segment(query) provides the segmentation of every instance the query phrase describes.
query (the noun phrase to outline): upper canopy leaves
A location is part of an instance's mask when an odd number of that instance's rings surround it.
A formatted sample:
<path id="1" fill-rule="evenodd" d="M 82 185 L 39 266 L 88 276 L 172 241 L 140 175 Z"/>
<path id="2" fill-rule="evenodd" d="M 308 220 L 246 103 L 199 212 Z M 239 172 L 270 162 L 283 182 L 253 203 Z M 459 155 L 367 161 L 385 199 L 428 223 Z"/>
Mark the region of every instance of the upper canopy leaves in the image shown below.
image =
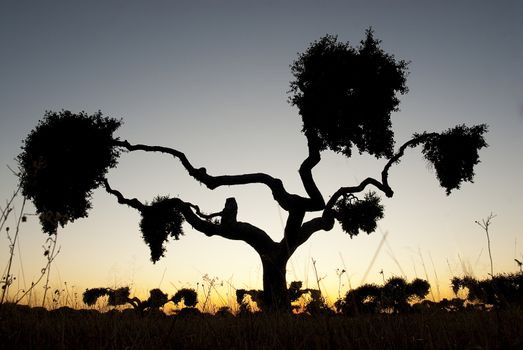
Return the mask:
<path id="1" fill-rule="evenodd" d="M 462 181 L 466 181 L 473 182 L 474 172 L 474 166 L 480 162 L 478 152 L 482 147 L 488 147 L 483 135 L 487 130 L 487 126 L 484 124 L 471 127 L 463 125 L 459 125 L 440 134 L 437 134 L 428 138 L 424 141 L 423 152 L 425 158 L 434 165 L 440 185 L 446 189 L 447 196 L 454 189 L 459 189 Z"/>
<path id="2" fill-rule="evenodd" d="M 101 184 L 108 170 L 116 165 L 119 151 L 114 145 L 113 133 L 121 124 L 121 120 L 105 117 L 99 112 L 89 116 L 84 112 L 74 114 L 69 111 L 62 110 L 61 112 L 46 112 L 44 119 L 40 121 L 36 128 L 32 130 L 24 141 L 23 152 L 17 157 L 21 171 L 21 183 L 24 195 L 32 200 L 40 217 L 43 230 L 49 234 L 55 233 L 59 223 L 62 227 L 68 222 L 87 215 L 87 210 L 91 208 L 90 198 L 93 190 Z"/>
<path id="3" fill-rule="evenodd" d="M 303 131 L 308 138 L 318 142 L 321 151 L 327 148 L 350 157 L 352 145 L 356 146 L 360 152 L 367 152 L 377 157 L 385 156 L 389 157 L 393 154 L 394 140 L 390 117 L 391 113 L 397 110 L 399 102 L 397 93 L 403 94 L 407 92 L 406 82 L 407 62 L 402 60 L 396 61 L 394 56 L 387 54 L 379 47 L 380 41 L 373 38 L 373 32 L 369 29 L 366 33 L 366 39 L 362 41 L 358 48 L 353 48 L 347 43 L 338 42 L 336 36 L 327 35 L 312 44 L 305 53 L 301 54 L 291 67 L 295 80 L 291 82 L 290 102 L 298 107 L 303 123 Z"/>

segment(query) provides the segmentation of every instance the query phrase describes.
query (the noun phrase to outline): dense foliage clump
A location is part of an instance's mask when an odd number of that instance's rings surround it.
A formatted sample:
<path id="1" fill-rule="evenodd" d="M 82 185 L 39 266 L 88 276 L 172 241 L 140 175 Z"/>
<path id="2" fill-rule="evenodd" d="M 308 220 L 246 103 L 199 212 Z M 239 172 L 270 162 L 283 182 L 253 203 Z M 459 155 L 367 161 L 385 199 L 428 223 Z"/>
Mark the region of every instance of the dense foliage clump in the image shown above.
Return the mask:
<path id="1" fill-rule="evenodd" d="M 487 126 L 484 124 L 471 127 L 460 125 L 439 134 L 430 137 L 424 143 L 422 151 L 425 157 L 434 167 L 441 186 L 446 189 L 447 194 L 450 194 L 453 189 L 459 189 L 462 181 L 466 181 L 473 182 L 474 174 L 474 166 L 480 162 L 478 151 L 482 148 L 487 147 L 487 143 L 484 139 L 483 135 L 487 130 Z"/>
<path id="2" fill-rule="evenodd" d="M 352 237 L 358 235 L 360 230 L 369 233 L 374 232 L 377 226 L 377 221 L 383 218 L 384 214 L 384 208 L 380 203 L 380 199 L 375 192 L 370 192 L 365 195 L 363 201 L 352 195 L 342 197 L 336 204 L 334 208 L 336 219 L 340 222 L 342 229 Z"/>
<path id="3" fill-rule="evenodd" d="M 406 93 L 407 62 L 395 59 L 392 55 L 386 53 L 379 47 L 380 41 L 374 38 L 373 31 L 368 30 L 359 47 L 355 48 L 348 43 L 339 42 L 336 36 L 327 35 L 312 44 L 292 65 L 292 72 L 295 78 L 291 83 L 291 95 L 289 99 L 292 104 L 298 107 L 303 123 L 303 132 L 309 137 L 317 139 L 321 145 L 321 149 L 329 149 L 350 157 L 352 153 L 352 147 L 356 146 L 360 152 L 367 152 L 377 157 L 393 155 L 394 137 L 390 118 L 391 112 L 398 110 L 399 100 L 397 95 Z"/>
<path id="4" fill-rule="evenodd" d="M 142 233 L 144 241 L 148 244 L 151 254 L 151 259 L 154 263 L 164 256 L 165 250 L 164 244 L 169 237 L 173 237 L 177 240 L 183 233 L 182 225 L 184 221 L 184 217 L 168 198 L 159 196 L 154 199 L 152 203 L 141 211 L 142 218 L 140 222 L 140 229 Z"/>
<path id="5" fill-rule="evenodd" d="M 24 196 L 32 200 L 39 215 L 43 230 L 49 234 L 55 233 L 58 225 L 63 226 L 67 223 L 76 219 L 87 216 L 87 212 L 91 207 L 91 200 L 92 191 L 102 183 L 108 170 L 116 165 L 120 150 L 114 144 L 113 132 L 121 125 L 121 121 L 113 118 L 103 117 L 101 111 L 89 116 L 84 111 L 77 114 L 65 110 L 58 112 L 46 112 L 44 119 L 39 122 L 35 129 L 31 131 L 24 141 L 23 151 L 18 157 L 20 169 L 20 178 Z"/>

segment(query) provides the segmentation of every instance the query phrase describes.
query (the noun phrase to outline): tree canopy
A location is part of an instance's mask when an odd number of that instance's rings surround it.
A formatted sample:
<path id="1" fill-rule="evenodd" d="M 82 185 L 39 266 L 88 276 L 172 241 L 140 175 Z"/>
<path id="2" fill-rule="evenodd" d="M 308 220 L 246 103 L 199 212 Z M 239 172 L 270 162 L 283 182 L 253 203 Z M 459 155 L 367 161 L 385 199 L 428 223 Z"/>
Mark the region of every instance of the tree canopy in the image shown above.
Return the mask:
<path id="1" fill-rule="evenodd" d="M 354 146 L 361 152 L 367 152 L 377 157 L 392 157 L 394 144 L 394 135 L 390 118 L 392 112 L 398 110 L 399 100 L 397 95 L 408 92 L 406 84 L 407 62 L 400 60 L 396 60 L 394 56 L 386 53 L 379 47 L 380 41 L 374 38 L 373 30 L 369 29 L 366 33 L 366 37 L 356 49 L 348 43 L 339 42 L 337 36 L 327 35 L 316 41 L 295 61 L 291 68 L 295 79 L 291 83 L 291 91 L 290 102 L 298 108 L 303 122 L 303 131 L 308 138 L 319 142 L 320 150 L 329 149 L 350 157 Z"/>

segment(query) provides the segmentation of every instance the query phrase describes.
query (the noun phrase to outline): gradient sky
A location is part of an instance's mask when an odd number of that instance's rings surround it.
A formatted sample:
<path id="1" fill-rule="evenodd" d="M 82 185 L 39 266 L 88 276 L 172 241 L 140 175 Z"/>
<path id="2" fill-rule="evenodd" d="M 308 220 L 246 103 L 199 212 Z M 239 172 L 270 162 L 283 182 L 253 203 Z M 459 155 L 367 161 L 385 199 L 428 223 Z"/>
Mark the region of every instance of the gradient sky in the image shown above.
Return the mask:
<path id="1" fill-rule="evenodd" d="M 297 169 L 308 153 L 297 110 L 286 102 L 291 78 L 289 64 L 315 40 L 330 32 L 356 46 L 371 25 L 386 51 L 409 61 L 408 94 L 401 98 L 401 111 L 392 115 L 397 144 L 405 142 L 415 132 L 442 131 L 457 124 L 489 124 L 488 149 L 483 149 L 474 184 L 467 183 L 447 197 L 418 149 L 412 150 L 390 172 L 390 183 L 396 193 L 392 199 L 384 198 L 385 214 L 376 233 L 349 238 L 338 225 L 330 232 L 318 232 L 295 253 L 288 266 L 287 281 L 302 280 L 310 287 L 316 287 L 312 258 L 331 301 L 337 297 L 338 280 L 336 269 L 345 269 L 342 291 L 360 284 L 369 268 L 365 282 L 382 282 L 381 268 L 386 276 L 429 277 L 436 295 L 448 288 L 450 276 L 471 272 L 478 277 L 485 277 L 490 268 L 484 231 L 474 222 L 496 213 L 491 228 L 492 250 L 495 272 L 516 272 L 514 258 L 523 259 L 522 209 L 523 99 L 523 3 L 519 1 L 248 1 L 5 1 L 0 4 L 0 185 L 3 205 L 18 183 L 7 167 L 13 167 L 23 139 L 47 110 L 96 111 L 125 120 L 116 135 L 131 142 L 169 146 L 185 152 L 194 165 L 216 175 L 263 171 L 283 180 L 289 190 L 304 195 Z M 260 288 L 262 275 L 260 259 L 248 245 L 219 238 L 208 238 L 186 225 L 184 238 L 168 244 L 166 257 L 153 265 L 138 228 L 139 216 L 133 209 L 118 205 L 113 197 L 98 189 L 93 196 L 94 208 L 87 219 L 81 219 L 59 231 L 60 252 L 53 266 L 51 282 L 55 289 L 66 283 L 80 292 L 88 287 L 132 285 L 137 294 L 158 286 L 171 294 L 179 287 L 196 287 L 205 273 L 237 288 Z M 192 180 L 178 162 L 166 156 L 134 153 L 122 155 L 119 166 L 107 175 L 111 184 L 128 196 L 150 201 L 158 194 L 171 194 L 200 205 L 207 212 L 221 211 L 226 197 L 237 197 L 240 219 L 261 226 L 276 240 L 281 237 L 285 214 L 272 199 L 269 191 L 260 185 L 209 190 Z M 361 156 L 348 159 L 326 151 L 313 173 L 326 199 L 340 186 L 355 185 L 368 176 L 378 177 L 385 161 Z M 42 247 L 45 239 L 34 216 L 22 228 L 14 272 L 18 279 L 13 288 L 26 288 L 45 264 Z M 8 261 L 8 243 L 3 231 L 0 238 L 0 263 Z M 387 238 L 373 266 L 371 261 L 385 233 Z"/>

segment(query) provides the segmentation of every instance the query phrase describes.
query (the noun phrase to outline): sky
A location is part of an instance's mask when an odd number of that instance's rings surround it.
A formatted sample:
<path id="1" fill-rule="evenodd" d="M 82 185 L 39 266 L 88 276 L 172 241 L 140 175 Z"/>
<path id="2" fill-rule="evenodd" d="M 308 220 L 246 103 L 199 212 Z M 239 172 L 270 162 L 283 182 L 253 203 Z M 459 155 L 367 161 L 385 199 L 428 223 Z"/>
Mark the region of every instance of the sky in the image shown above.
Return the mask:
<path id="1" fill-rule="evenodd" d="M 398 146 L 409 139 L 414 132 L 443 131 L 458 124 L 489 124 L 488 148 L 481 151 L 474 183 L 465 183 L 448 197 L 418 149 L 411 150 L 390 171 L 389 181 L 396 194 L 390 199 L 383 196 L 385 215 L 372 235 L 362 234 L 351 239 L 337 224 L 331 232 L 319 232 L 295 252 L 287 268 L 287 281 L 299 280 L 312 289 L 318 281 L 331 302 L 348 289 L 366 282 L 379 283 L 392 276 L 429 278 L 434 298 L 447 296 L 450 277 L 468 273 L 485 278 L 490 269 L 485 231 L 474 222 L 496 214 L 489 229 L 495 273 L 518 271 L 514 258 L 523 259 L 523 233 L 521 227 L 523 188 L 521 181 L 523 145 L 523 30 L 521 1 L 160 1 L 45 1 L 3 0 L 0 4 L 0 191 L 2 209 L 17 185 L 15 159 L 26 135 L 34 128 L 46 110 L 99 111 L 125 122 L 115 135 L 130 142 L 167 146 L 183 151 L 196 167 L 204 166 L 213 175 L 264 172 L 283 180 L 288 190 L 305 195 L 297 170 L 308 152 L 298 110 L 287 102 L 292 62 L 314 41 L 327 34 L 336 34 L 340 40 L 357 46 L 367 28 L 373 28 L 385 51 L 409 62 L 408 94 L 401 97 L 400 110 L 391 116 Z M 235 288 L 262 288 L 261 261 L 247 244 L 216 237 L 209 238 L 185 225 L 182 239 L 168 243 L 166 256 L 154 265 L 138 228 L 139 216 L 134 209 L 120 205 L 101 188 L 93 193 L 93 207 L 88 218 L 80 219 L 58 231 L 59 253 L 51 268 L 51 287 L 81 293 L 85 288 L 131 286 L 138 296 L 157 286 L 172 295 L 180 287 L 200 288 L 214 278 L 214 296 L 223 302 L 233 297 Z M 277 206 L 268 190 L 259 184 L 209 190 L 189 177 L 179 162 L 163 155 L 138 153 L 122 154 L 118 167 L 108 172 L 109 183 L 127 196 L 150 202 L 156 195 L 172 195 L 197 204 L 206 212 L 220 212 L 227 197 L 236 197 L 239 207 L 238 219 L 257 225 L 279 241 L 287 213 Z M 357 155 L 349 159 L 325 150 L 313 176 L 326 199 L 340 187 L 355 185 L 368 176 L 378 177 L 385 161 Z M 21 228 L 14 261 L 14 291 L 27 288 L 45 264 L 42 247 L 46 238 L 33 215 Z M 7 264 L 9 243 L 4 230 L 0 236 L 0 264 Z M 29 203 L 24 212 L 35 213 Z"/>

